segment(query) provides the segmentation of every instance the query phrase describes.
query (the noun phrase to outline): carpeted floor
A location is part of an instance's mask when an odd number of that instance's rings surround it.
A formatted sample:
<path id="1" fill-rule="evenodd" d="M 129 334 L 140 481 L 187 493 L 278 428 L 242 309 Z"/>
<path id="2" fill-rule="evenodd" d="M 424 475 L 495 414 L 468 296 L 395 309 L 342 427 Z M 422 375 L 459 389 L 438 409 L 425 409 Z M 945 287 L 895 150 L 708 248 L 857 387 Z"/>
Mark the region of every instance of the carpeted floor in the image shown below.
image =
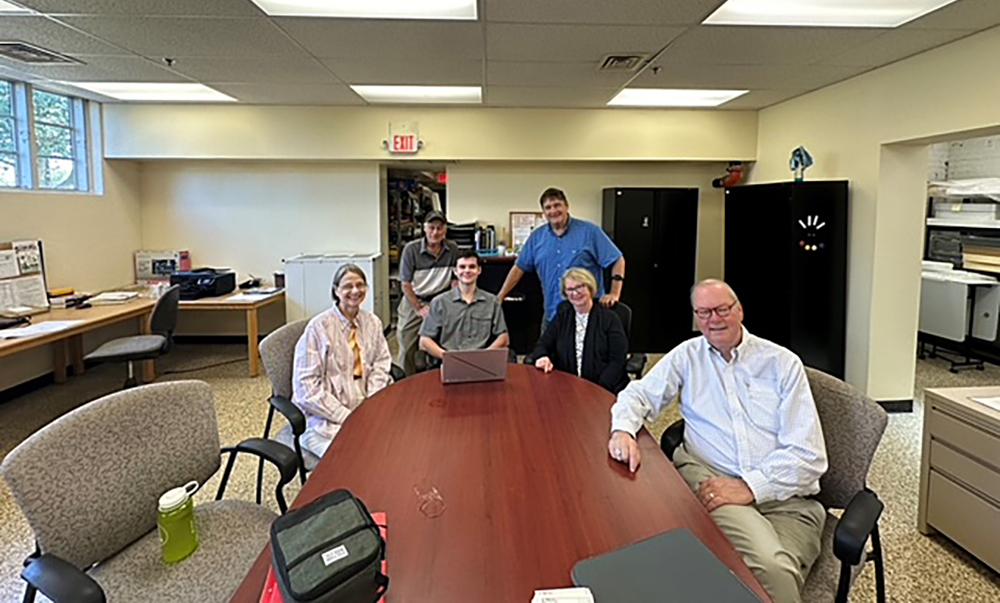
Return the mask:
<path id="1" fill-rule="evenodd" d="M 870 486 L 887 505 L 880 524 L 885 550 L 889 601 L 899 602 L 922 601 L 1000 601 L 1000 576 L 942 537 L 925 537 L 916 530 L 917 497 L 922 417 L 922 388 L 931 387 L 1000 384 L 1000 368 L 990 367 L 985 371 L 968 371 L 953 376 L 943 360 L 918 361 L 914 414 L 890 414 L 890 422 L 871 471 Z M 266 398 L 271 389 L 265 376 L 248 379 L 244 347 L 240 345 L 180 345 L 160 362 L 161 379 L 202 379 L 211 385 L 215 394 L 222 442 L 224 446 L 261 433 L 266 415 Z M 28 435 L 69 410 L 119 388 L 123 379 L 122 366 L 99 366 L 63 385 L 43 387 L 0 405 L 0 455 L 4 455 Z M 22 591 L 19 575 L 22 560 L 33 548 L 31 533 L 5 485 L 0 486 L 0 601 L 19 601 Z M 248 460 L 238 465 L 226 496 L 253 501 L 253 480 L 257 464 Z M 853 591 L 853 601 L 874 601 L 873 572 L 868 568 Z M 655 437 L 677 416 L 670 410 L 651 427 Z M 206 484 L 198 497 L 211 498 L 217 486 L 217 477 Z M 276 476 L 267 474 L 265 492 L 272 491 Z M 285 493 L 291 501 L 298 489 L 294 483 Z M 278 510 L 272 496 L 265 503 Z"/>

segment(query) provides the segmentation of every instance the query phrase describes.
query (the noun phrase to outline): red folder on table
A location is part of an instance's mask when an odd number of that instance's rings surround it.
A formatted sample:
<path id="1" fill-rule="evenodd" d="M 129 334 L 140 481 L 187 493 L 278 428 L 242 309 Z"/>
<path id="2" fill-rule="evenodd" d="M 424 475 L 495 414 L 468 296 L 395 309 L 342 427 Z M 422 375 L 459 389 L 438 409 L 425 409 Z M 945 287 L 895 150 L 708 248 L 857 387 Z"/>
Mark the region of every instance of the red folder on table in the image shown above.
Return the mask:
<path id="1" fill-rule="evenodd" d="M 260 600 L 260 603 L 283 603 L 280 591 L 276 582 L 273 566 L 269 565 L 266 579 Z M 372 518 L 379 527 L 382 538 L 387 540 L 387 518 L 386 513 L 382 512 L 372 513 Z M 382 562 L 382 573 L 387 576 L 387 563 L 385 559 Z M 385 603 L 384 596 L 378 603 Z"/>

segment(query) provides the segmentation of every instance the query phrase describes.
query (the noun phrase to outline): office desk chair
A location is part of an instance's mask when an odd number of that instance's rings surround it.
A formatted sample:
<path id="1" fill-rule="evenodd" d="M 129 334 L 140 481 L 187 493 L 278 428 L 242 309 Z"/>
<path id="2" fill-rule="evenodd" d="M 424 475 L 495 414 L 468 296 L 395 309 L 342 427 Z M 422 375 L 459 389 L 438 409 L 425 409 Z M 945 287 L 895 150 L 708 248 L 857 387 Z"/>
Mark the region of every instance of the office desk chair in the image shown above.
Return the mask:
<path id="1" fill-rule="evenodd" d="M 822 426 L 827 452 L 829 467 L 820 480 L 821 491 L 816 497 L 826 508 L 844 509 L 840 519 L 828 512 L 822 536 L 821 552 L 803 586 L 802 600 L 812 602 L 831 601 L 847 603 L 850 589 L 866 562 L 874 562 L 877 602 L 884 603 L 886 599 L 882 549 L 877 522 L 884 506 L 875 493 L 866 487 L 866 476 L 888 420 L 885 410 L 872 400 L 841 380 L 806 366 L 806 372 Z M 684 422 L 682 418 L 668 427 L 661 437 L 661 450 L 673 461 L 673 451 L 683 442 Z M 870 537 L 873 551 L 865 551 Z"/>
<path id="2" fill-rule="evenodd" d="M 128 374 L 122 389 L 127 389 L 139 385 L 135 375 L 134 362 L 155 359 L 169 352 L 172 347 L 172 335 L 177 323 L 180 287 L 175 285 L 171 287 L 158 299 L 150 316 L 149 325 L 150 335 L 138 335 L 114 339 L 103 344 L 84 358 L 83 360 L 101 362 L 127 362 Z"/>
<path id="3" fill-rule="evenodd" d="M 618 315 L 621 322 L 628 340 L 630 349 L 627 355 L 626 362 L 626 375 L 633 376 L 637 379 L 641 379 L 647 362 L 647 357 L 645 353 L 631 351 L 631 333 L 632 311 L 628 305 L 620 301 L 610 308 Z"/>
<path id="4" fill-rule="evenodd" d="M 295 453 L 300 481 L 305 483 L 307 473 L 313 470 L 319 461 L 319 457 L 301 446 L 300 439 L 306 428 L 306 418 L 301 409 L 292 402 L 295 348 L 307 325 L 309 320 L 301 320 L 278 327 L 259 343 L 259 351 L 264 369 L 272 385 L 272 393 L 268 400 L 269 406 L 263 437 L 265 439 L 272 438 L 270 434 L 276 410 L 284 416 L 288 424 L 276 433 L 273 440 L 282 444 Z M 260 503 L 262 495 L 263 459 L 258 464 L 256 491 L 256 502 Z M 405 374 L 401 368 L 393 364 L 390 369 L 390 375 L 394 382 L 405 378 Z"/>
<path id="5" fill-rule="evenodd" d="M 0 471 L 36 538 L 36 552 L 27 559 L 22 576 L 27 582 L 24 601 L 31 602 L 38 591 L 56 603 L 101 603 L 107 601 L 142 601 L 148 603 L 184 601 L 227 602 L 268 539 L 270 524 L 278 516 L 271 510 L 248 501 L 221 500 L 237 454 L 245 451 L 275 463 L 281 475 L 275 494 L 282 513 L 287 508 L 282 489 L 295 475 L 295 460 L 291 452 L 276 443 L 254 438 L 221 451 L 230 454 L 215 501 L 195 505 L 200 545 L 191 556 L 174 566 L 162 563 L 157 525 L 157 500 L 165 491 L 194 480 L 204 485 L 221 467 L 219 434 L 212 390 L 201 381 L 177 381 L 137 387 L 114 393 L 77 408 L 39 430 L 11 451 L 0 465 Z"/>

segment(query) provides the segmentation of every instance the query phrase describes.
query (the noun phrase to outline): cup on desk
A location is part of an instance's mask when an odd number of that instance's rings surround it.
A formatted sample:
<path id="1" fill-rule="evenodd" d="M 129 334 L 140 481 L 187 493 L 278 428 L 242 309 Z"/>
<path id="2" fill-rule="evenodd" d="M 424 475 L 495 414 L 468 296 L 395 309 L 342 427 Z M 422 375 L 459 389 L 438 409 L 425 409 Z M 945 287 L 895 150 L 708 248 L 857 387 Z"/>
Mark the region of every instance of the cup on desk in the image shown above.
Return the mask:
<path id="1" fill-rule="evenodd" d="M 444 500 L 438 489 L 433 484 L 426 480 L 422 480 L 421 482 L 414 486 L 414 492 L 417 498 L 419 510 L 428 518 L 435 518 L 441 515 L 445 509 L 445 505 Z"/>
<path id="2" fill-rule="evenodd" d="M 158 299 L 169 289 L 170 285 L 168 282 L 158 282 L 156 283 L 151 283 L 149 286 L 149 297 L 152 299 Z"/>

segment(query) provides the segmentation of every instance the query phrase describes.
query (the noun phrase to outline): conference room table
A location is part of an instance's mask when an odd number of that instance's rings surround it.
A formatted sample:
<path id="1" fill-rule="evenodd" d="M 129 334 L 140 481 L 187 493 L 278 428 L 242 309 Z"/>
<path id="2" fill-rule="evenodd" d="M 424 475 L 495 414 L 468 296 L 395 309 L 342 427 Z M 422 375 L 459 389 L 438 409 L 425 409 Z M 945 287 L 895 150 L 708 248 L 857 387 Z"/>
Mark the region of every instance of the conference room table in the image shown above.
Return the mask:
<path id="1" fill-rule="evenodd" d="M 337 488 L 347 488 L 373 510 L 387 513 L 388 603 L 529 603 L 536 589 L 572 587 L 571 571 L 576 562 L 673 529 L 686 527 L 765 602 L 770 598 L 646 430 L 639 432 L 642 466 L 634 474 L 607 454 L 613 394 L 585 380 L 559 371 L 546 375 L 531 366 L 510 365 L 506 381 L 442 385 L 437 370 L 414 375 L 380 391 L 354 410 L 291 506 L 295 508 Z M 265 547 L 231 600 L 237 603 L 258 603 L 270 561 L 270 548 Z M 422 512 L 417 492 L 436 487 L 443 502 L 443 512 L 435 517 Z"/>

